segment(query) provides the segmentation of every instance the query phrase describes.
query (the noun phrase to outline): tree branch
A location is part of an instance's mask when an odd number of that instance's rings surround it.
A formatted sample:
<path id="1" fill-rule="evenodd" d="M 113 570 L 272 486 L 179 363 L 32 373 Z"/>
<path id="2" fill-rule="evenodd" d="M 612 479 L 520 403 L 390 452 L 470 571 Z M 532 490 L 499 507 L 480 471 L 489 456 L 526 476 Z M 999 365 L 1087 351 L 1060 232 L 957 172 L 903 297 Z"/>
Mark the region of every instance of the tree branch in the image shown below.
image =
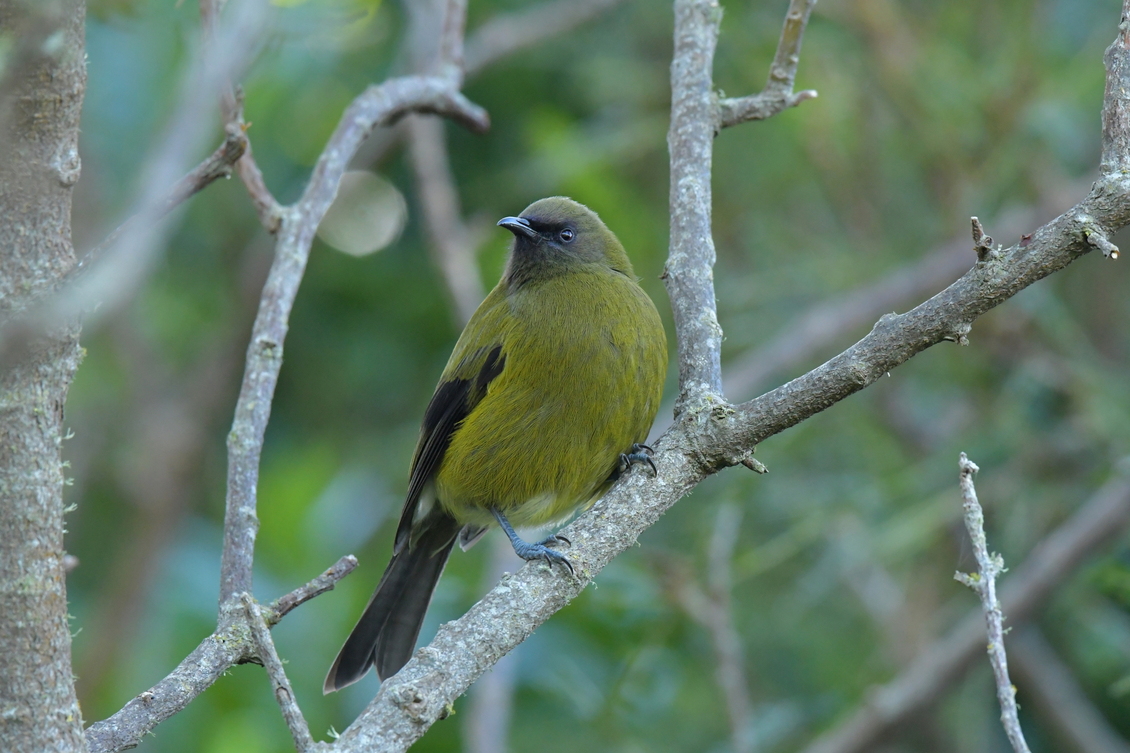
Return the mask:
<path id="1" fill-rule="evenodd" d="M 165 678 L 133 699 L 111 717 L 91 725 L 84 731 L 90 753 L 114 753 L 134 747 L 159 724 L 182 710 L 233 666 L 252 660 L 258 656 L 258 647 L 251 633 L 246 607 L 238 596 L 221 604 L 217 630 L 205 639 Z M 271 627 L 296 606 L 330 589 L 356 566 L 356 559 L 346 556 L 320 576 L 268 606 L 262 620 Z"/>
<path id="2" fill-rule="evenodd" d="M 435 113 L 453 117 L 480 130 L 488 126 L 487 114 L 457 92 L 458 80 L 430 76 L 406 76 L 372 86 L 354 100 L 346 110 L 316 164 L 311 179 L 299 202 L 283 211 L 276 244 L 276 255 L 264 288 L 249 347 L 244 378 L 228 442 L 229 473 L 221 573 L 220 602 L 224 602 L 234 594 L 251 591 L 251 569 L 258 522 L 256 514 L 256 492 L 260 456 L 274 392 L 282 362 L 282 348 L 288 327 L 288 319 L 305 267 L 317 227 L 332 202 L 350 159 L 374 127 L 392 122 L 410 111 Z"/>
<path id="3" fill-rule="evenodd" d="M 980 572 L 975 574 L 956 572 L 954 578 L 976 592 L 981 600 L 987 627 L 989 656 L 995 680 L 1003 727 L 1015 753 L 1030 753 L 1019 723 L 1015 689 L 1009 677 L 1004 641 L 1003 614 L 996 595 L 996 577 L 1005 571 L 1003 560 L 999 554 L 990 554 L 984 529 L 984 515 L 976 495 L 973 477 L 979 469 L 963 452 L 960 456 L 960 481 L 965 525 L 971 539 L 973 550 Z M 974 241 L 978 242 L 976 230 L 980 224 L 975 222 Z"/>
<path id="4" fill-rule="evenodd" d="M 719 101 L 719 130 L 753 120 L 763 120 L 807 100 L 817 98 L 817 92 L 811 89 L 793 93 L 803 34 L 816 0 L 791 0 L 786 16 L 778 46 L 765 87 L 761 93 L 741 98 L 726 98 Z"/>
<path id="5" fill-rule="evenodd" d="M 248 193 L 261 224 L 272 235 L 277 231 L 281 216 L 281 206 L 267 187 L 262 174 L 253 156 L 250 143 L 245 136 L 245 150 L 236 164 L 236 169 Z M 249 127 L 243 116 L 243 92 L 234 86 L 229 78 L 220 83 L 219 96 L 223 121 L 228 132 L 235 130 L 245 134 Z M 206 49 L 213 50 L 219 43 L 220 15 L 226 0 L 199 0 L 199 5 Z"/>
<path id="6" fill-rule="evenodd" d="M 298 753 L 307 753 L 314 748 L 314 742 L 309 731 L 309 727 L 298 706 L 291 686 L 271 637 L 268 623 L 251 595 L 243 592 L 239 598 L 244 607 L 251 631 L 255 654 L 266 670 L 272 684 L 275 697 L 287 726 L 290 731 Z"/>
<path id="7" fill-rule="evenodd" d="M 680 393 L 674 411 L 677 417 L 690 405 L 722 399 L 720 356 L 722 331 L 718 322 L 713 282 L 713 268 L 716 258 L 711 229 L 712 196 L 711 191 L 712 153 L 716 104 L 711 73 L 722 12 L 716 0 L 675 0 L 675 46 L 671 70 L 672 92 L 671 122 L 667 137 L 670 156 L 670 249 L 663 275 L 673 311 L 678 351 Z"/>
<path id="8" fill-rule="evenodd" d="M 321 575 L 304 585 L 277 599 L 264 609 L 266 613 L 264 618 L 269 627 L 273 627 L 292 610 L 306 602 L 334 588 L 337 582 L 352 572 L 359 565 L 356 557 L 352 555 L 345 555 Z"/>
<path id="9" fill-rule="evenodd" d="M 64 408 L 68 391 L 82 357 L 77 322 L 64 321 L 33 343 L 20 362 L 0 373 L 0 643 L 0 743 L 7 753 L 82 750 L 82 714 L 76 697 L 71 658 L 72 637 L 68 620 L 64 552 Z M 85 4 L 75 1 L 35 4 L 12 0 L 0 0 L 6 63 L 0 76 L 0 321 L 5 323 L 42 299 L 75 264 L 71 230 L 72 189 L 79 177 L 79 128 L 87 75 L 84 39 Z M 38 45 L 42 34 L 55 41 L 52 45 Z"/>

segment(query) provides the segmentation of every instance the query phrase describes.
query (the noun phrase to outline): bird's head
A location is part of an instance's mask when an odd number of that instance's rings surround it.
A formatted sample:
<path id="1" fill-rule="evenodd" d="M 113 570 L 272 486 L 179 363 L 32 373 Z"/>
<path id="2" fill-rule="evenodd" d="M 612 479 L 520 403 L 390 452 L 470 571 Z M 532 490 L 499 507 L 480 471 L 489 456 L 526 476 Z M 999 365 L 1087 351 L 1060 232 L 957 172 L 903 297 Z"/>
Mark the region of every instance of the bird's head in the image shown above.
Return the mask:
<path id="1" fill-rule="evenodd" d="M 543 279 L 591 265 L 601 265 L 633 278 L 631 264 L 620 242 L 595 213 L 587 207 L 567 197 L 549 197 L 535 202 L 526 208 L 518 217 L 504 217 L 496 224 L 511 231 L 516 236 L 506 274 L 512 284 L 520 284 L 536 279 Z"/>

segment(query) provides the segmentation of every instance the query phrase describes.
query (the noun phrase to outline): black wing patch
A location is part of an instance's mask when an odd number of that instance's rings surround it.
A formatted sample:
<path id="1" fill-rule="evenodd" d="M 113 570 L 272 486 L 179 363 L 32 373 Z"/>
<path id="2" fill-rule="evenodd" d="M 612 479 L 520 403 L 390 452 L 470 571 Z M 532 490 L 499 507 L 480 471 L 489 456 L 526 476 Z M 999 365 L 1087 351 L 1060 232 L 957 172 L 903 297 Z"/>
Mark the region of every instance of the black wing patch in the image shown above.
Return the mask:
<path id="1" fill-rule="evenodd" d="M 487 354 L 478 373 L 471 379 L 458 378 L 443 382 L 438 386 L 425 412 L 421 430 L 421 437 L 411 471 L 408 491 L 395 539 L 394 551 L 398 553 L 407 545 L 420 496 L 426 485 L 436 474 L 457 427 L 482 399 L 490 382 L 503 372 L 506 360 L 500 345 L 492 348 Z"/>

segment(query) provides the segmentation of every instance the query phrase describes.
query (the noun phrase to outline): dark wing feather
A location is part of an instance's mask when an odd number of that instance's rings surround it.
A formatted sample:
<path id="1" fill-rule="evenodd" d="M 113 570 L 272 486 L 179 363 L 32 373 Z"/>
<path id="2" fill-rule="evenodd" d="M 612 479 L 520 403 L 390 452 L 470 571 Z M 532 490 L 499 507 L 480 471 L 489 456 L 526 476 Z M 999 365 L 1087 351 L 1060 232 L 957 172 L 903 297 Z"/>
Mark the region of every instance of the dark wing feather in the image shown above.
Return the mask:
<path id="1" fill-rule="evenodd" d="M 394 552 L 400 552 L 408 544 L 421 493 L 437 472 L 458 425 L 482 399 L 490 382 L 502 373 L 506 359 L 501 345 L 476 351 L 453 371 L 457 373 L 473 373 L 473 376 L 447 379 L 439 384 L 425 412 L 418 444 L 411 471 L 407 495 L 395 539 Z"/>

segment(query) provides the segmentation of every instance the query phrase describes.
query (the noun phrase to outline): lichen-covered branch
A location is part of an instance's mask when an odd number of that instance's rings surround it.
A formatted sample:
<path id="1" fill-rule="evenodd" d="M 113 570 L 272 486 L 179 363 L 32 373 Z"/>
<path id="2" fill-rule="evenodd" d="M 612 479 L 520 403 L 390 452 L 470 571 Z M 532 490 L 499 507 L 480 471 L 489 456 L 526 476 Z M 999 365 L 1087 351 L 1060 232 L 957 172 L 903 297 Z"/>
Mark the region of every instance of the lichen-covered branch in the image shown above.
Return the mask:
<path id="1" fill-rule="evenodd" d="M 670 156 L 670 243 L 667 263 L 663 275 L 671 302 L 676 331 L 680 392 L 674 412 L 679 416 L 690 404 L 721 400 L 722 390 L 720 358 L 722 331 L 718 322 L 712 272 L 716 259 L 711 227 L 712 204 L 711 175 L 716 102 L 713 88 L 712 69 L 722 11 L 716 0 L 675 0 L 675 40 L 671 74 L 672 97 L 671 118 L 667 139 Z"/>
<path id="2" fill-rule="evenodd" d="M 956 572 L 954 578 L 977 593 L 982 603 L 988 635 L 988 651 L 996 685 L 1002 724 L 1015 753 L 1030 753 L 1019 723 L 1015 689 L 1009 676 L 1004 641 L 1003 613 L 996 594 L 996 577 L 1006 570 L 1000 554 L 990 554 L 984 529 L 984 514 L 977 498 L 973 477 L 980 468 L 961 452 L 959 464 L 964 523 L 972 541 L 973 552 L 980 572 L 972 574 Z"/>
<path id="3" fill-rule="evenodd" d="M 942 693 L 958 681 L 985 649 L 985 625 L 983 611 L 978 608 L 969 612 L 944 636 L 922 650 L 897 678 L 884 685 L 870 690 L 861 704 L 838 724 L 804 749 L 803 753 L 860 753 L 871 750 L 883 736 L 918 713 L 936 704 Z M 1119 538 L 1130 526 L 1130 478 L 1119 476 L 1110 480 L 1078 509 L 1069 519 L 1040 542 L 1001 588 L 1000 601 L 1013 626 L 1018 626 L 1037 614 L 1053 591 L 1102 547 Z"/>

